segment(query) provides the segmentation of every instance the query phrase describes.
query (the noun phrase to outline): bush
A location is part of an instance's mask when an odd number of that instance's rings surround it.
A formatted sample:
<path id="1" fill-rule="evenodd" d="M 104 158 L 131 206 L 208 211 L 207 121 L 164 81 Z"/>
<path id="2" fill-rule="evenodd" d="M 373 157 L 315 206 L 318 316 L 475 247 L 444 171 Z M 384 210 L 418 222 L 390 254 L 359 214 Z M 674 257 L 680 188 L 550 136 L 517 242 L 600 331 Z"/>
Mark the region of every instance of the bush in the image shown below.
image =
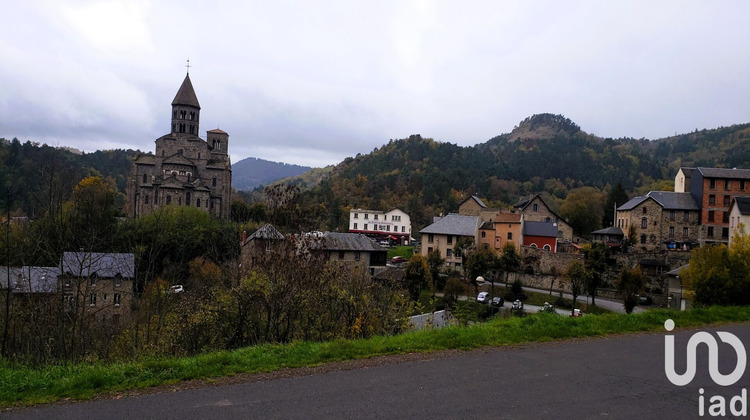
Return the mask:
<path id="1" fill-rule="evenodd" d="M 511 288 L 511 292 L 515 295 L 517 296 L 523 293 L 523 284 L 521 280 L 517 279 L 512 283 Z"/>
<path id="2" fill-rule="evenodd" d="M 558 297 L 553 304 L 555 307 L 567 309 L 572 309 L 572 303 L 562 297 Z"/>

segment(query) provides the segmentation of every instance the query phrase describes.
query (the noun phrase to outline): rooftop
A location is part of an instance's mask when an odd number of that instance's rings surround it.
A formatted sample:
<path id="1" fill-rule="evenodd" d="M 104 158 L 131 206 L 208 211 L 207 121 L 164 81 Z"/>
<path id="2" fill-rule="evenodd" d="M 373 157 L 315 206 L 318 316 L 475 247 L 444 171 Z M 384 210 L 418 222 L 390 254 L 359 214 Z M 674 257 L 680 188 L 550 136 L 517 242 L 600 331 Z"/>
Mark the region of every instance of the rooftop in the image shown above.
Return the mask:
<path id="1" fill-rule="evenodd" d="M 430 225 L 421 230 L 420 233 L 453 235 L 460 236 L 475 236 L 479 222 L 479 218 L 476 216 L 466 216 L 452 213 L 440 218 L 438 218 Z"/>

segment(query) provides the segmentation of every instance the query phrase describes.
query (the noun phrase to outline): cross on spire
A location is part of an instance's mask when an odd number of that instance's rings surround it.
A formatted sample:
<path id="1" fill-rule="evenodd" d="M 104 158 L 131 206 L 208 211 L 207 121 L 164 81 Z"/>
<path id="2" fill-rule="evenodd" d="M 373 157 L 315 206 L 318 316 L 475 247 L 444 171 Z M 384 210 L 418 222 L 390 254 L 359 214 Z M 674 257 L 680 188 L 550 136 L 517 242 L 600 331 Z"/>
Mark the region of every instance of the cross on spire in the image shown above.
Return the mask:
<path id="1" fill-rule="evenodd" d="M 191 60 L 187 59 L 187 63 L 185 67 L 187 68 L 187 74 L 189 74 L 189 70 L 190 66 L 189 61 Z"/>

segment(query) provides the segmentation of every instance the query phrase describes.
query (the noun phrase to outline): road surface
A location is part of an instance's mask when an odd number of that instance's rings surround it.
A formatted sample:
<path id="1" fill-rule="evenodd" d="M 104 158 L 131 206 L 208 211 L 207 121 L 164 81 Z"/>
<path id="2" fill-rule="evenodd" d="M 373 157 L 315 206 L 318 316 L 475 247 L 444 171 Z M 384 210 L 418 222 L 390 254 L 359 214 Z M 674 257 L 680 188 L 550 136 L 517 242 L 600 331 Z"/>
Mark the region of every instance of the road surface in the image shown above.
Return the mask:
<path id="1" fill-rule="evenodd" d="M 14 419 L 234 419 L 438 419 L 531 418 L 577 419 L 586 418 L 617 419 L 675 419 L 698 418 L 700 388 L 704 389 L 706 408 L 710 397 L 721 394 L 727 401 L 750 387 L 750 368 L 733 386 L 719 387 L 713 383 L 708 373 L 705 349 L 698 351 L 697 376 L 688 386 L 678 387 L 669 382 L 664 372 L 665 331 L 657 333 L 568 341 L 465 352 L 444 352 L 426 356 L 419 355 L 397 363 L 373 364 L 370 368 L 332 370 L 326 373 L 180 391 L 71 404 L 37 407 L 1 413 L 3 418 Z M 677 372 L 684 372 L 686 342 L 697 330 L 680 331 L 674 330 Z M 750 323 L 707 328 L 716 337 L 715 331 L 728 331 L 738 336 L 746 348 L 750 350 Z M 737 359 L 726 344 L 720 344 L 719 370 L 724 373 L 732 372 Z"/>

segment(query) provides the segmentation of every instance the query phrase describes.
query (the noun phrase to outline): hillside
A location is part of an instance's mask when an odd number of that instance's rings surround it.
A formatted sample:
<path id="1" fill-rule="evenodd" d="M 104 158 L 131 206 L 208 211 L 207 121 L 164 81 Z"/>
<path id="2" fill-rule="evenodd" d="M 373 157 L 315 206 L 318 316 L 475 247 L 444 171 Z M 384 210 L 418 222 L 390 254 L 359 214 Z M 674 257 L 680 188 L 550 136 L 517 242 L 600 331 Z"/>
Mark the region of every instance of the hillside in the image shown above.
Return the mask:
<path id="1" fill-rule="evenodd" d="M 494 205 L 509 205 L 515 203 L 519 197 L 536 192 L 548 192 L 552 198 L 562 200 L 572 189 L 588 186 L 604 192 L 619 181 L 630 193 L 661 187 L 673 179 L 680 166 L 750 167 L 750 123 L 700 131 L 657 140 L 600 138 L 586 133 L 564 116 L 542 114 L 530 117 L 520 123 L 512 132 L 471 147 L 462 147 L 415 135 L 399 140 L 394 140 L 368 154 L 346 159 L 334 168 L 332 175 L 303 197 L 308 204 L 324 203 L 329 210 L 326 220 L 319 221 L 328 229 L 345 229 L 349 208 L 389 209 L 399 207 L 411 215 L 416 229 L 425 226 L 435 214 L 456 211 L 460 202 L 470 194 L 478 194 Z"/>
<path id="2" fill-rule="evenodd" d="M 247 191 L 283 178 L 293 177 L 305 173 L 311 169 L 308 167 L 274 162 L 256 158 L 250 157 L 232 164 L 232 186 L 236 189 L 242 191 Z"/>

